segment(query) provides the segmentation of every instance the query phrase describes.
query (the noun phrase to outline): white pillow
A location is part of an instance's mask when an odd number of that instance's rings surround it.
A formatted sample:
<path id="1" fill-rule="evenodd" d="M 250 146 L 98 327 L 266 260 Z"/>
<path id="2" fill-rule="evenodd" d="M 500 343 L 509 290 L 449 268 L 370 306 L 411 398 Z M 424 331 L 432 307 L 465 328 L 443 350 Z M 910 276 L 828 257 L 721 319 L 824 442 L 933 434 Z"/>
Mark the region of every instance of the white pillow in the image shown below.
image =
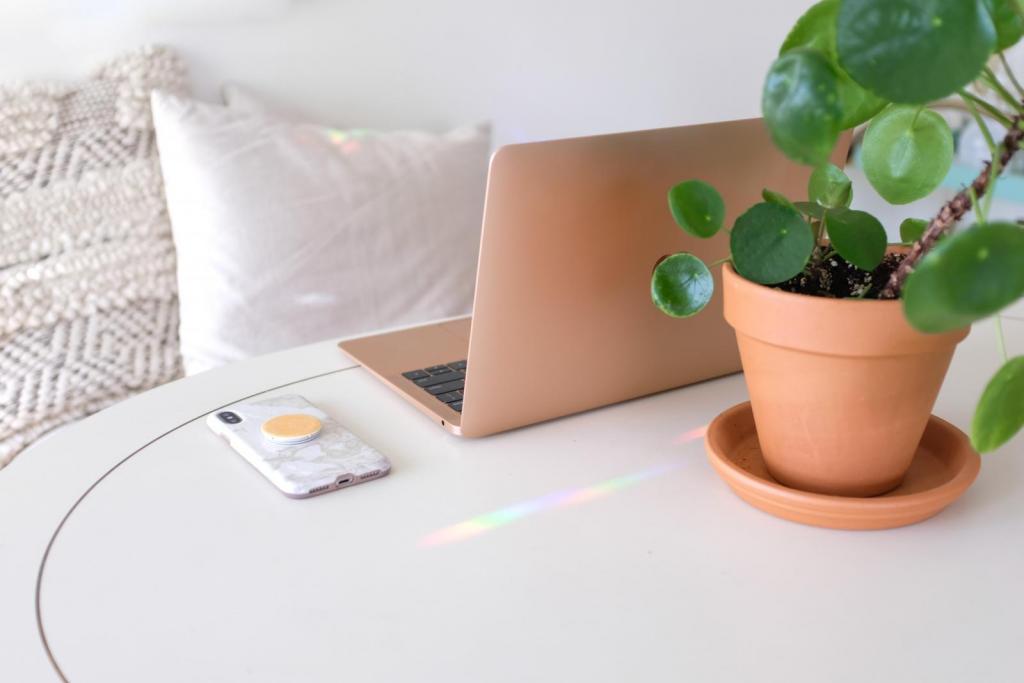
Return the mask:
<path id="1" fill-rule="evenodd" d="M 490 142 L 488 126 L 466 127 L 449 133 L 345 131 L 282 120 L 266 113 L 239 111 L 158 92 L 153 94 L 153 110 L 178 263 L 182 354 L 188 375 L 245 357 L 330 338 L 339 338 L 385 327 L 468 313 L 471 309 Z"/>
<path id="2" fill-rule="evenodd" d="M 292 122 L 302 123 L 316 118 L 293 106 L 268 99 L 262 93 L 258 94 L 247 87 L 236 83 L 228 83 L 222 85 L 221 92 L 223 104 L 235 111 L 272 116 Z M 338 126 L 338 121 L 331 121 L 334 126 Z"/>

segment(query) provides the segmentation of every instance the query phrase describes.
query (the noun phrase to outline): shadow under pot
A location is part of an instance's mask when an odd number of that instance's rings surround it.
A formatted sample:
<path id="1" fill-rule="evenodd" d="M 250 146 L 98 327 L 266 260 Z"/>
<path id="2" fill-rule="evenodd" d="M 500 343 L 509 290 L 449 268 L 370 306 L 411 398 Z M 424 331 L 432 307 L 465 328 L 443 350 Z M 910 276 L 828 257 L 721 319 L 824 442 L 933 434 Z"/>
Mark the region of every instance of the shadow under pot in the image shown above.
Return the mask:
<path id="1" fill-rule="evenodd" d="M 784 485 L 809 492 L 861 497 L 881 494 L 900 485 L 913 459 L 957 344 L 967 336 L 969 328 L 941 334 L 923 334 L 906 323 L 899 300 L 834 299 L 785 292 L 745 280 L 728 263 L 723 266 L 724 314 L 736 334 L 757 432 L 766 465 L 772 477 Z"/>

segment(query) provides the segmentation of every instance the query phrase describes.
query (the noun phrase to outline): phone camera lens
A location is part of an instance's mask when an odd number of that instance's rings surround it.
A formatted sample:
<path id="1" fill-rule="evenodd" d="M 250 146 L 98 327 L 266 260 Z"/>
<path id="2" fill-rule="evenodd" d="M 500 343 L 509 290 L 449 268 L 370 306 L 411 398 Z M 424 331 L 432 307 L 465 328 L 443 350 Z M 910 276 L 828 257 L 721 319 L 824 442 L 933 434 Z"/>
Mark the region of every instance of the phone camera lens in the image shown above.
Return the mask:
<path id="1" fill-rule="evenodd" d="M 218 412 L 217 416 L 221 421 L 227 424 L 237 424 L 241 422 L 241 417 L 237 414 L 233 412 L 229 411 Z"/>

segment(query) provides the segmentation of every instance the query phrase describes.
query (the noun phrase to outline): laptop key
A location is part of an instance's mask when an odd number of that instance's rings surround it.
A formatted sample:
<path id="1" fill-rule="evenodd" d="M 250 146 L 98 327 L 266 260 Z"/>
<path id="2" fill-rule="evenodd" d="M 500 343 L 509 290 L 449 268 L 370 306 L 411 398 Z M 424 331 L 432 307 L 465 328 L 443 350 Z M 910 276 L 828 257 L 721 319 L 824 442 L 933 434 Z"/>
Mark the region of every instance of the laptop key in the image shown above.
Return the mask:
<path id="1" fill-rule="evenodd" d="M 428 392 L 435 396 L 462 388 L 464 387 L 464 379 L 460 378 L 460 379 L 445 383 L 427 387 Z"/>
<path id="2" fill-rule="evenodd" d="M 415 370 L 402 373 L 402 376 L 410 380 L 415 380 L 425 378 L 430 376 L 429 373 L 423 370 Z"/>
<path id="3" fill-rule="evenodd" d="M 453 362 L 446 364 L 454 370 L 465 370 L 467 365 L 467 361 L 463 360 L 459 361 Z"/>
<path id="4" fill-rule="evenodd" d="M 462 397 L 462 391 L 452 391 L 436 395 L 436 398 L 443 402 L 448 403 L 456 401 L 461 401 Z"/>
<path id="5" fill-rule="evenodd" d="M 451 371 L 441 374 L 433 375 L 415 380 L 414 381 L 419 387 L 427 388 L 455 380 L 462 380 L 465 376 L 463 372 L 459 371 Z"/>
<path id="6" fill-rule="evenodd" d="M 450 408 L 451 408 L 457 412 L 462 413 L 462 406 L 463 402 L 461 400 L 448 404 Z"/>
<path id="7" fill-rule="evenodd" d="M 443 374 L 451 371 L 453 369 L 448 366 L 443 364 L 441 365 L 437 365 L 426 368 L 425 372 L 431 375 Z"/>

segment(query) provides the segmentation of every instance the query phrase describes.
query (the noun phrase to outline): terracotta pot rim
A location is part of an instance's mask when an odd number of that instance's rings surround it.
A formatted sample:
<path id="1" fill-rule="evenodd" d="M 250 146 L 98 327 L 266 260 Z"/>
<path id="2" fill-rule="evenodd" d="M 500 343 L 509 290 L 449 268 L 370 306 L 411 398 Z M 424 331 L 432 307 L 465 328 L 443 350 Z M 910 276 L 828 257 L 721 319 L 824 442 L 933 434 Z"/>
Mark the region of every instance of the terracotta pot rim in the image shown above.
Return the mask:
<path id="1" fill-rule="evenodd" d="M 727 269 L 739 279 L 744 287 L 748 285 L 761 291 L 760 296 L 769 296 L 776 297 L 781 301 L 797 302 L 818 301 L 841 306 L 848 305 L 852 307 L 874 305 L 880 308 L 891 308 L 897 305 L 901 306 L 902 299 L 882 299 L 834 298 L 794 292 L 790 292 L 778 289 L 773 285 L 764 285 L 748 279 L 737 272 L 730 262 L 725 262 L 722 269 Z"/>
<path id="2" fill-rule="evenodd" d="M 890 299 L 865 299 L 820 297 L 808 294 L 789 292 L 777 289 L 772 285 L 766 285 L 754 282 L 739 274 L 729 260 L 723 263 L 723 269 L 728 269 L 744 282 L 759 288 L 770 291 L 774 295 L 779 295 L 780 297 L 794 299 L 798 298 L 820 300 L 832 302 L 842 302 L 857 305 L 873 304 L 885 308 L 902 301 L 902 298 Z M 897 253 L 908 253 L 910 249 L 909 245 L 897 244 L 888 244 L 886 250 L 886 254 Z M 822 244 L 830 244 L 827 240 Z"/>
<path id="3" fill-rule="evenodd" d="M 782 291 L 744 278 L 728 262 L 723 265 L 724 317 L 740 336 L 747 336 L 775 346 L 830 356 L 857 356 L 890 357 L 943 351 L 956 345 L 969 333 L 970 327 L 937 334 L 927 334 L 914 329 L 906 320 L 900 300 L 837 299 Z"/>

